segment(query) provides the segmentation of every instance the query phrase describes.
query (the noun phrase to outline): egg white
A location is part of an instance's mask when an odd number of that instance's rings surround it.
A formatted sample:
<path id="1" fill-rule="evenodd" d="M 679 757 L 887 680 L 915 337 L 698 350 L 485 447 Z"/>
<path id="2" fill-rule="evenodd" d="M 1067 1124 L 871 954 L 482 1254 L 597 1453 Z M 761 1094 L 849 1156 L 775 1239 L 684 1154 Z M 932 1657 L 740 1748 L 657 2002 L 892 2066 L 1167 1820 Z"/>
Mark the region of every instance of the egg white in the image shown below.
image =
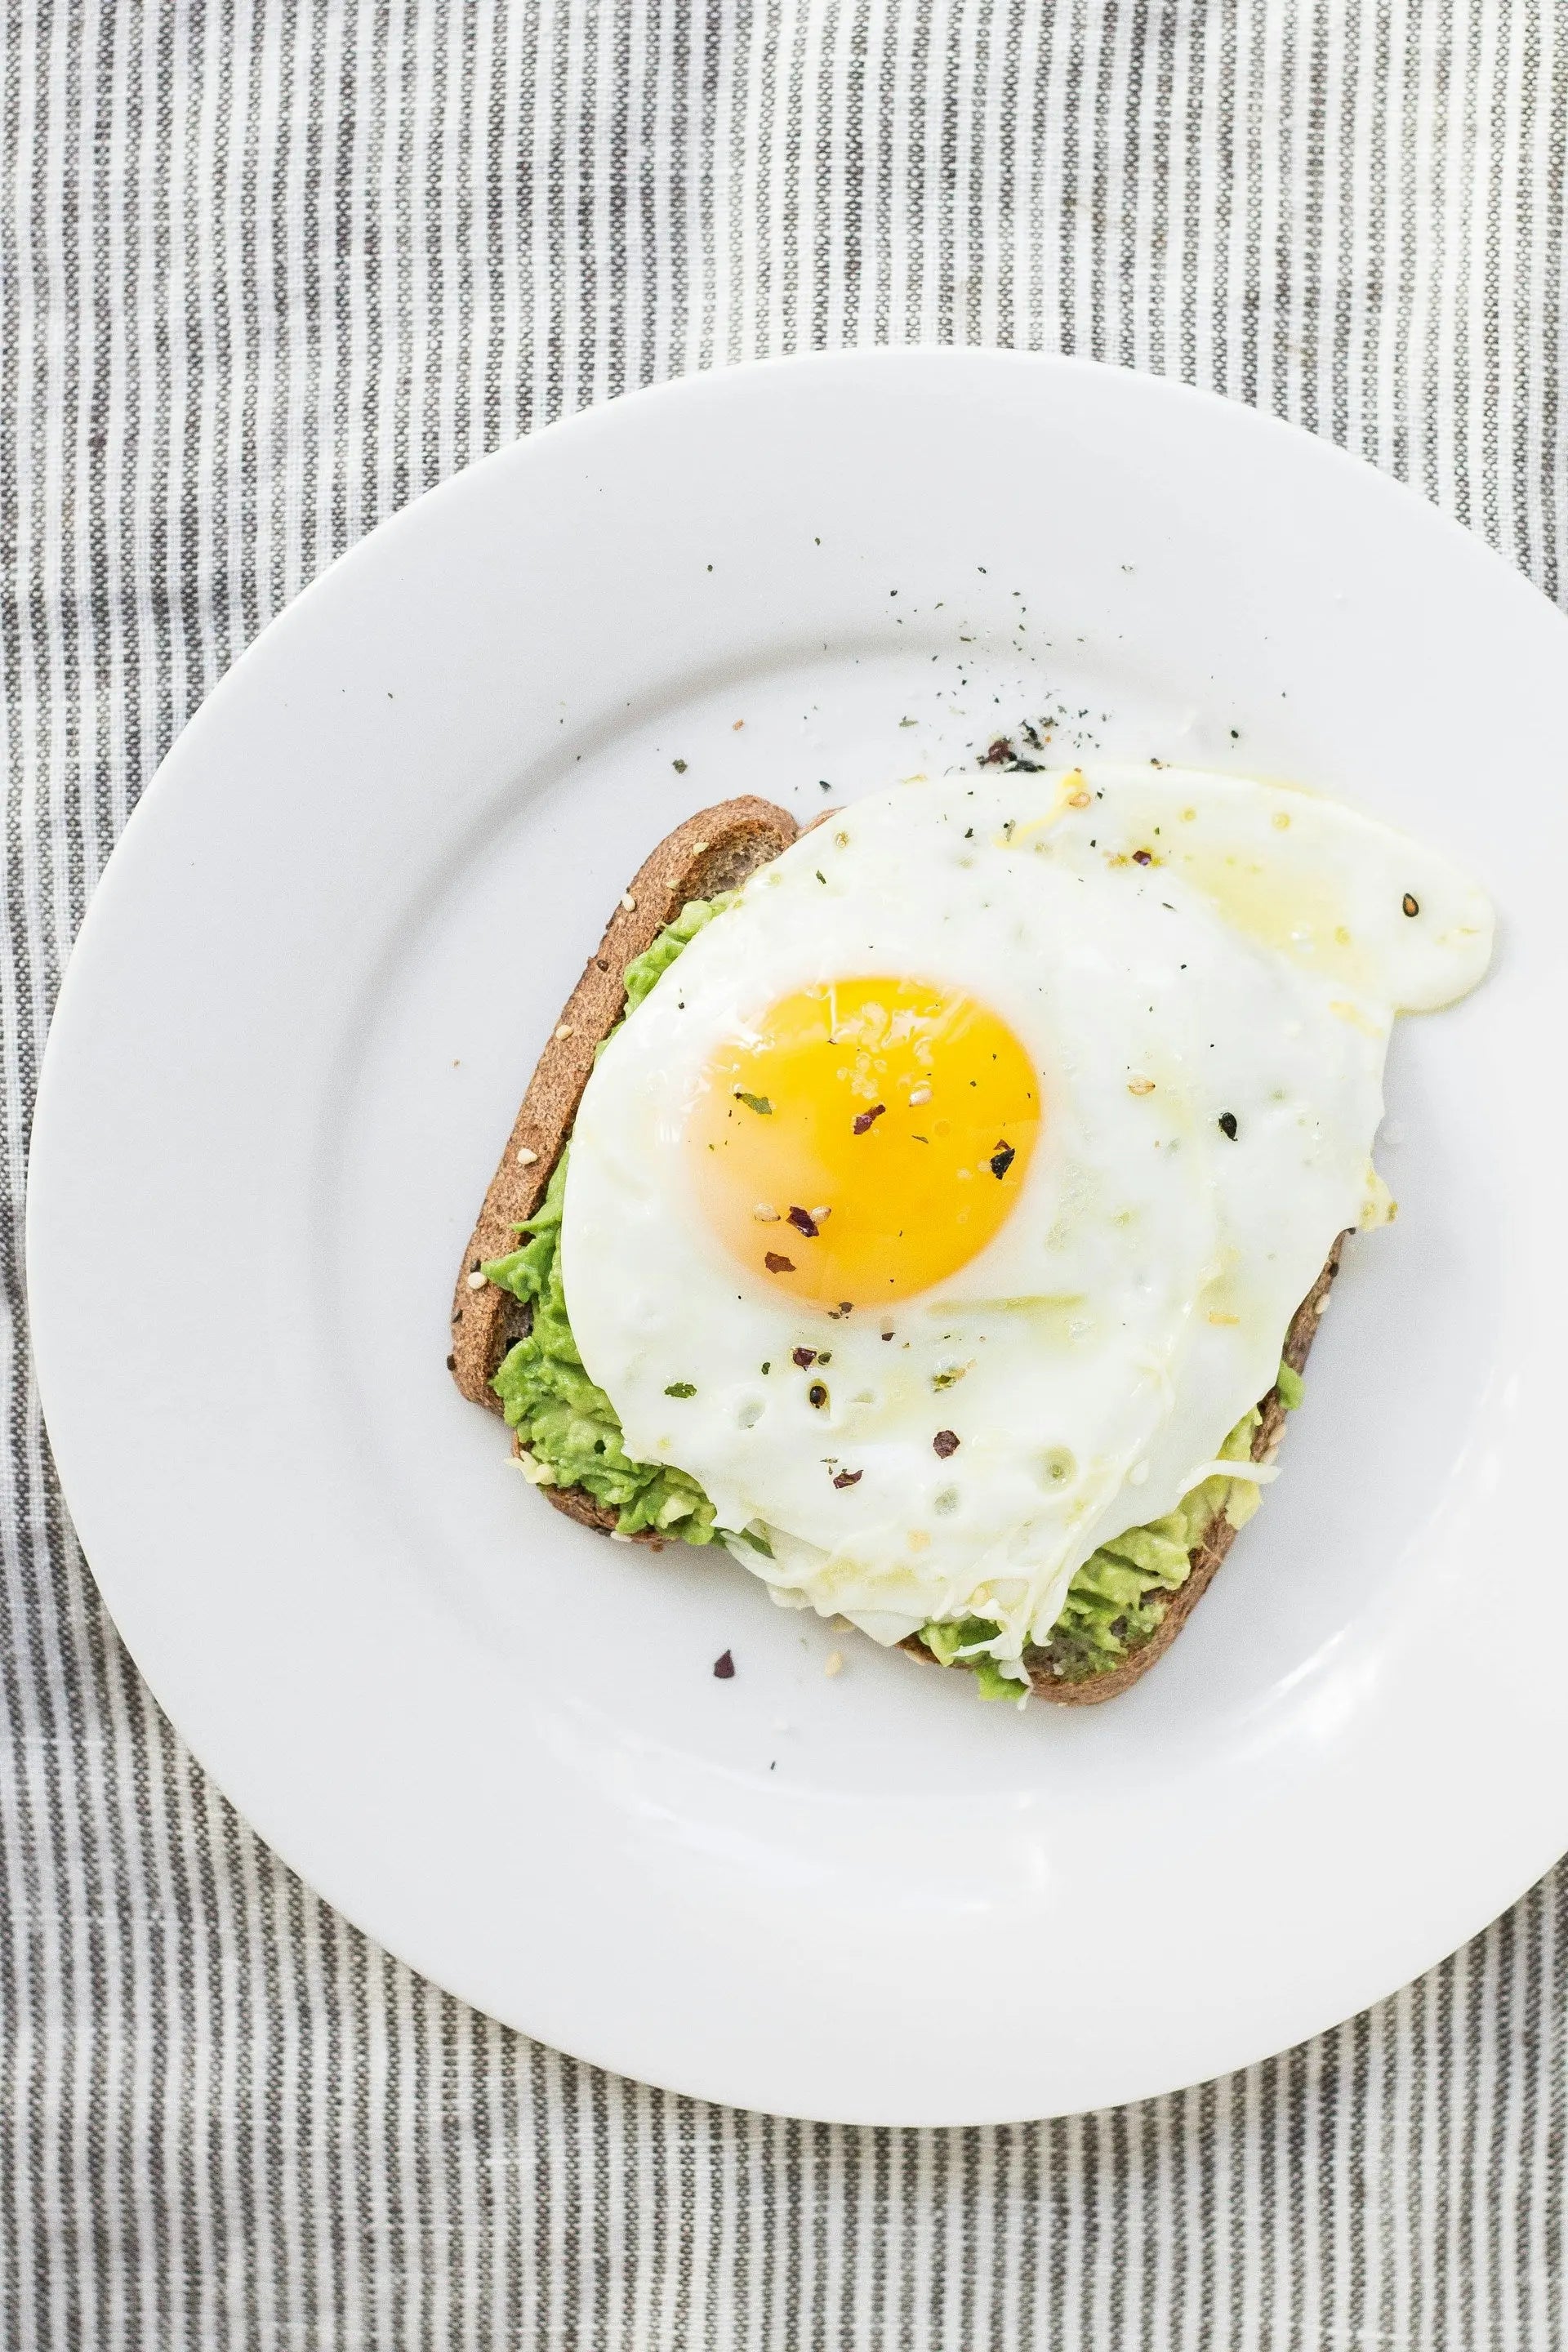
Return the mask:
<path id="1" fill-rule="evenodd" d="M 1448 1003 L 1482 976 L 1491 947 L 1486 898 L 1444 858 L 1351 810 L 1276 786 L 1184 771 L 1092 768 L 1068 776 L 992 772 L 902 786 L 863 801 L 795 843 L 700 935 L 602 1055 L 575 1119 L 561 1244 L 566 1299 L 585 1367 L 614 1402 L 634 1457 L 677 1465 L 702 1483 L 724 1528 L 762 1532 L 773 1557 L 735 1547 L 781 1599 L 846 1615 L 886 1643 L 932 1619 L 972 1613 L 995 1620 L 1004 1661 L 1049 1632 L 1074 1571 L 1104 1539 L 1173 1509 L 1238 1419 L 1273 1382 L 1285 1328 L 1341 1231 L 1379 1213 L 1371 1151 L 1394 1013 Z M 682 1136 L 707 1061 L 720 1044 L 782 996 L 816 982 L 871 971 L 915 977 L 973 993 L 1009 1023 L 1039 1070 L 1046 1122 L 1014 1214 L 987 1247 L 938 1287 L 887 1311 L 834 1321 L 751 1284 L 702 1222 Z M 801 1344 L 830 1353 L 821 1409 L 790 1352 Z M 961 1441 L 946 1459 L 932 1445 L 940 1429 Z"/>

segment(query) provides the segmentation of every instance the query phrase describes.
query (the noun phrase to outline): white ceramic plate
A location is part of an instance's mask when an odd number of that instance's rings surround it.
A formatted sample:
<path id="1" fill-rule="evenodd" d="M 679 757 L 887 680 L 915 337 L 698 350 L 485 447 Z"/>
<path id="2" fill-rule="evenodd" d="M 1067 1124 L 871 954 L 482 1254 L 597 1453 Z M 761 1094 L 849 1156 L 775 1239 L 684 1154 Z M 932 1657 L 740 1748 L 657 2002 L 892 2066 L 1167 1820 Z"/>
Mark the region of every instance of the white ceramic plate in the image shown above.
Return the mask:
<path id="1" fill-rule="evenodd" d="M 1043 358 L 910 351 L 741 369 L 624 401 L 490 458 L 379 530 L 264 634 L 183 735 L 114 855 L 68 972 L 45 1069 L 33 1153 L 29 1270 L 44 1403 L 71 1508 L 114 1615 L 163 1703 L 230 1796 L 303 1876 L 395 1952 L 499 2017 L 609 2067 L 724 2101 L 821 2117 L 927 2123 L 1025 2117 L 1131 2099 L 1232 2068 L 1326 2026 L 1407 1980 L 1493 1916 L 1568 1845 L 1568 1727 L 1561 1695 L 1562 1038 L 1568 834 L 1562 743 L 1568 629 L 1531 589 L 1417 499 L 1300 433 L 1155 380 Z M 1057 743 L 1283 776 L 1342 794 L 1458 853 L 1496 893 L 1504 937 L 1495 974 L 1468 1003 L 1396 1036 L 1383 1161 L 1404 1206 L 1397 1226 L 1352 1253 L 1274 1490 L 1169 1660 L 1126 1698 L 1091 1712 L 986 1707 L 964 1683 L 780 1611 L 727 1559 L 607 1545 L 552 1514 L 510 1466 L 503 1431 L 456 1395 L 443 1366 L 451 1271 L 541 1042 L 625 877 L 679 815 L 744 789 L 811 808 L 973 754 L 1003 725 L 1065 707 Z"/>

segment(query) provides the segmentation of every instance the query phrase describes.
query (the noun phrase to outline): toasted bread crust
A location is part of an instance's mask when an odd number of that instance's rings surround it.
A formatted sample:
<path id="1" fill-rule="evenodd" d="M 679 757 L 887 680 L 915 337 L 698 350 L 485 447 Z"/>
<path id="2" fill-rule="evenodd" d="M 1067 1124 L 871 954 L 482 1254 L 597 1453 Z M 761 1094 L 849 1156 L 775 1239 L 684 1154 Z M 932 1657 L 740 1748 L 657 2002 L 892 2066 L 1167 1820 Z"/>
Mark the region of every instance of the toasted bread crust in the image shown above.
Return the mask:
<path id="1" fill-rule="evenodd" d="M 517 1225 L 535 1213 L 566 1141 L 599 1045 L 610 1034 L 625 1011 L 625 971 L 686 904 L 736 887 L 791 844 L 800 829 L 788 811 L 747 795 L 700 811 L 665 838 L 638 869 L 566 1003 L 538 1062 L 481 1208 L 456 1283 L 448 1365 L 463 1395 L 500 1414 L 502 1408 L 489 1383 L 504 1354 L 529 1329 L 529 1307 L 492 1284 L 470 1290 L 469 1276 L 512 1248 Z M 1237 1532 L 1222 1511 L 1210 1523 L 1192 1554 L 1190 1577 L 1173 1596 L 1156 1632 L 1117 1666 L 1081 1683 L 1068 1683 L 1043 1664 L 1031 1669 L 1032 1688 L 1044 1699 L 1060 1705 L 1095 1705 L 1118 1696 L 1150 1669 L 1173 1643 L 1215 1576 Z M 1342 1234 L 1289 1328 L 1282 1360 L 1299 1373 L 1306 1360 L 1342 1256 Z M 562 1513 L 603 1533 L 613 1533 L 617 1515 L 583 1489 L 545 1486 L 539 1490 Z M 1287 1418 L 1276 1388 L 1261 1400 L 1262 1418 L 1250 1449 L 1255 1462 L 1273 1459 Z M 913 1635 L 902 1646 L 930 1664 L 939 1663 Z M 635 1539 L 659 1547 L 661 1539 L 647 1532 Z"/>
<path id="2" fill-rule="evenodd" d="M 747 795 L 720 803 L 687 820 L 659 844 L 633 877 L 539 1058 L 463 1258 L 455 1290 L 449 1368 L 463 1395 L 500 1414 L 501 1406 L 489 1383 L 504 1354 L 529 1329 L 529 1307 L 491 1284 L 470 1289 L 469 1276 L 515 1246 L 515 1227 L 536 1212 L 565 1143 L 599 1045 L 616 1025 L 625 1010 L 625 971 L 685 904 L 736 887 L 795 840 L 798 827 L 787 810 Z M 554 1507 L 585 1525 L 611 1531 L 616 1517 L 580 1488 L 541 1488 Z"/>

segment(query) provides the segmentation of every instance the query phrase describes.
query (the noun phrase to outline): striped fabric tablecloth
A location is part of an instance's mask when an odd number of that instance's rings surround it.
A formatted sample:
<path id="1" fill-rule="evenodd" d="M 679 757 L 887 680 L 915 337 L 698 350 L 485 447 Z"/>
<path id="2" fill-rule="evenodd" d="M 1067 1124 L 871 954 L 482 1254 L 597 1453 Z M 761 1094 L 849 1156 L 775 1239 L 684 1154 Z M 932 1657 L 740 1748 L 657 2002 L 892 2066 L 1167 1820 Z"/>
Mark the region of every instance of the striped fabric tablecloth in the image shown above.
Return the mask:
<path id="1" fill-rule="evenodd" d="M 1195 380 L 1333 436 L 1450 509 L 1554 595 L 1564 588 L 1563 341 L 1568 19 L 1560 0 L 13 0 L 3 8 L 3 653 L 10 767 L 0 1012 L 8 1402 L 0 1544 L 0 2341 L 6 2347 L 341 2352 L 405 2347 L 920 2348 L 1542 2348 L 1561 2343 L 1564 1883 L 1554 1876 L 1450 1964 L 1366 2017 L 1247 2074 L 1141 2107 L 1030 2127 L 938 2133 L 815 2127 L 717 2110 L 605 2077 L 510 2034 L 413 1976 L 323 1907 L 260 1845 L 189 1759 L 116 1641 L 62 1512 L 27 1376 L 18 1223 L 29 1103 L 49 1008 L 75 926 L 120 826 L 173 736 L 261 623 L 372 523 L 469 459 L 575 406 L 676 372 L 828 343 L 931 339 L 1068 350 Z M 103 1202 L 104 1412 L 113 1412 L 114 1202 Z"/>

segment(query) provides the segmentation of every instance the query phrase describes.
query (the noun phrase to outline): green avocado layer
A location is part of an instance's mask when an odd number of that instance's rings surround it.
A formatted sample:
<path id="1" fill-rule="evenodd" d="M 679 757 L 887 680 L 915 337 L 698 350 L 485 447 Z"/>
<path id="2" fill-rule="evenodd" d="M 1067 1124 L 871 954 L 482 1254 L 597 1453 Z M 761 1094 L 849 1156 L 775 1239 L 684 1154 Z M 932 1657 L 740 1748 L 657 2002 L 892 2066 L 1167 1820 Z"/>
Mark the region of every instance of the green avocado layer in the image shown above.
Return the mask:
<path id="1" fill-rule="evenodd" d="M 617 1533 L 650 1531 L 703 1546 L 721 1538 L 711 1503 L 696 1481 L 677 1468 L 635 1462 L 625 1452 L 621 1426 L 608 1396 L 589 1379 L 573 1337 L 562 1284 L 559 1246 L 568 1156 L 563 1148 L 538 1212 L 517 1229 L 521 1246 L 482 1268 L 488 1278 L 531 1307 L 531 1329 L 506 1355 L 491 1382 L 525 1448 L 524 1465 L 535 1484 L 581 1488 L 617 1515 Z M 1131 1529 L 1094 1553 L 1074 1577 L 1048 1643 L 1027 1652 L 1025 1663 L 1047 1663 L 1065 1680 L 1079 1682 L 1116 1666 L 1156 1631 L 1173 1593 L 1185 1581 L 1200 1533 L 1221 1508 L 1237 1527 L 1258 1507 L 1256 1483 L 1215 1476 L 1186 1495 L 1175 1511 L 1146 1527 Z M 969 1666 L 984 1696 L 1017 1699 L 1024 1686 L 975 1645 L 994 1640 L 998 1628 L 986 1620 L 925 1625 L 918 1637 L 942 1664 Z M 734 893 L 689 903 L 626 971 L 626 1011 L 635 1011 L 699 930 L 732 903 Z M 1217 1458 L 1246 1460 L 1259 1415 L 1255 1408 L 1229 1433 Z M 1282 1365 L 1279 1394 L 1288 1409 L 1300 1402 L 1300 1378 Z"/>

